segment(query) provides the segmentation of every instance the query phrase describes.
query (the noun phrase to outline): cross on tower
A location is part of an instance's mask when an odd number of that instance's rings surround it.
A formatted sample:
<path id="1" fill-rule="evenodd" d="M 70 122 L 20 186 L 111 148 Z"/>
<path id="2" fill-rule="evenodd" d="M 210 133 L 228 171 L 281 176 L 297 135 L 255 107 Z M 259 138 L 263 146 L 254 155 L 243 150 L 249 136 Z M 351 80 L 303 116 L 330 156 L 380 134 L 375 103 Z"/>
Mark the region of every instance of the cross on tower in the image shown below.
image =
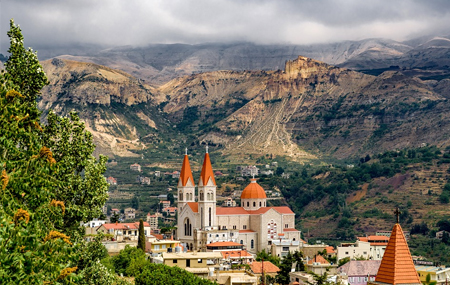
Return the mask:
<path id="1" fill-rule="evenodd" d="M 397 223 L 399 223 L 399 219 L 401 212 L 400 213 L 398 206 L 394 212 L 395 216 L 396 214 Z"/>

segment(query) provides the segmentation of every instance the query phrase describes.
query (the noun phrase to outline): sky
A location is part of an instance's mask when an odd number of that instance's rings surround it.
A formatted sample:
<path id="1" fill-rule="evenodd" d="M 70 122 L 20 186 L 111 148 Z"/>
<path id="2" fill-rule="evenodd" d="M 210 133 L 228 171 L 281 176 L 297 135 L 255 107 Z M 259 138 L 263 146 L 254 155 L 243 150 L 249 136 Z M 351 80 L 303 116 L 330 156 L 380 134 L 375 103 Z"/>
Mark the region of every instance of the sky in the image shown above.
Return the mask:
<path id="1" fill-rule="evenodd" d="M 158 43 L 180 43 L 195 44 L 209 42 L 252 42 L 260 44 L 308 44 L 334 42 L 346 40 L 359 40 L 367 38 L 386 38 L 400 41 L 428 34 L 450 34 L 450 0 L 444 0 L 313 0 L 169 0 L 4 0 L 0 0 L 0 52 L 5 52 L 10 44 L 6 35 L 11 17 L 22 28 L 26 46 L 59 46 L 82 45 L 122 46 L 126 45 L 141 46 Z"/>

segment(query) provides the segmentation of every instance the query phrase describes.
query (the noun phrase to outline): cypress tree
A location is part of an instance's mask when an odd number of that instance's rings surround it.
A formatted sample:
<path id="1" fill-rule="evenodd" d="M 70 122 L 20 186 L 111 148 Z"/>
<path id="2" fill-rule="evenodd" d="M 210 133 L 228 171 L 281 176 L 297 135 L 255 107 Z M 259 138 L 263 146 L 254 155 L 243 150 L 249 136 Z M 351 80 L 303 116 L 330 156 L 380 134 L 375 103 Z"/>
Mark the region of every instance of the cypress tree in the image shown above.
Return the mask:
<path id="1" fill-rule="evenodd" d="M 144 220 L 140 219 L 139 230 L 139 235 L 137 248 L 143 249 L 144 253 L 146 248 L 145 241 L 144 226 L 143 221 Z"/>

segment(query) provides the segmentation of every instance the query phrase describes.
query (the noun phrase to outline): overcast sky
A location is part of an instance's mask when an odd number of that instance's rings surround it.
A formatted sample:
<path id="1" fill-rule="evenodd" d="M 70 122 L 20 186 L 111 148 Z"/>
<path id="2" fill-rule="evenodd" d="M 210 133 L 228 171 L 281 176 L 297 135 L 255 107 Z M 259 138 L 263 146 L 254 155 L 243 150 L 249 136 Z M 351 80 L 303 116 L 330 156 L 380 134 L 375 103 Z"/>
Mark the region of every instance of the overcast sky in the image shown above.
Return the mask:
<path id="1" fill-rule="evenodd" d="M 9 19 L 13 18 L 22 27 L 26 46 L 86 44 L 98 44 L 110 46 L 125 45 L 145 45 L 153 43 L 188 43 L 245 41 L 266 44 L 305 44 L 330 42 L 378 37 L 400 40 L 431 33 L 450 33 L 450 0 L 425 0 L 421 1 L 405 0 L 309 0 L 275 0 L 271 1 L 253 0 L 101 0 L 0 0 L 0 52 L 5 52 L 9 45 L 6 33 L 9 27 Z"/>

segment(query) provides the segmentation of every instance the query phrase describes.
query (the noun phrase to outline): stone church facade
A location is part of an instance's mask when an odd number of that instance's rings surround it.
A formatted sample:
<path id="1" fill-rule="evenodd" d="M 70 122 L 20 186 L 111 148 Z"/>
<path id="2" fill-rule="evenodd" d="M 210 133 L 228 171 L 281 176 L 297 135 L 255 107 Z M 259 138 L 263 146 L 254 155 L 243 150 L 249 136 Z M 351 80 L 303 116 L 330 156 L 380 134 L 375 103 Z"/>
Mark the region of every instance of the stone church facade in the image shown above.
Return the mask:
<path id="1" fill-rule="evenodd" d="M 206 151 L 198 184 L 195 184 L 187 154 L 184 157 L 183 163 L 177 188 L 178 194 L 178 222 L 177 239 L 186 246 L 188 250 L 206 251 L 206 245 L 215 242 L 231 241 L 242 244 L 248 252 L 255 253 L 264 249 L 269 250 L 273 240 L 283 240 L 300 241 L 300 231 L 295 229 L 295 215 L 290 208 L 285 206 L 277 207 L 267 207 L 267 197 L 263 188 L 253 178 L 249 185 L 244 189 L 241 195 L 241 207 L 216 207 L 216 183 L 208 151 Z M 198 197 L 194 194 L 197 186 Z"/>

